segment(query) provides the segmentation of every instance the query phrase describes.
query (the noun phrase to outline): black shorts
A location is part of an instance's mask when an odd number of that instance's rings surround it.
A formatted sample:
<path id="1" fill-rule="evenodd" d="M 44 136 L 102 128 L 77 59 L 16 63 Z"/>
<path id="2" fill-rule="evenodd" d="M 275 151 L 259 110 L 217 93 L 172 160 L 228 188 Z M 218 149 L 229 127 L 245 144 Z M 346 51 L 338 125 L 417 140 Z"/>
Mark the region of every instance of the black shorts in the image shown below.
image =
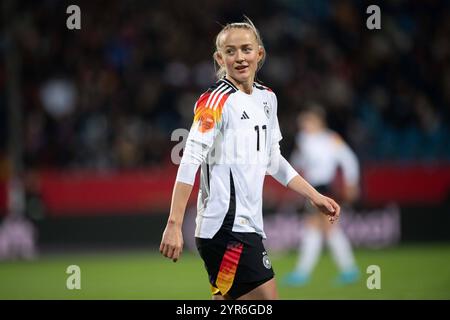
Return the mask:
<path id="1" fill-rule="evenodd" d="M 259 234 L 253 233 L 240 233 L 228 231 L 221 229 L 212 239 L 196 238 L 196 244 L 199 252 L 209 276 L 212 294 L 227 295 L 232 299 L 236 299 L 245 294 L 274 277 L 273 269 L 269 258 L 262 242 L 262 238 Z"/>

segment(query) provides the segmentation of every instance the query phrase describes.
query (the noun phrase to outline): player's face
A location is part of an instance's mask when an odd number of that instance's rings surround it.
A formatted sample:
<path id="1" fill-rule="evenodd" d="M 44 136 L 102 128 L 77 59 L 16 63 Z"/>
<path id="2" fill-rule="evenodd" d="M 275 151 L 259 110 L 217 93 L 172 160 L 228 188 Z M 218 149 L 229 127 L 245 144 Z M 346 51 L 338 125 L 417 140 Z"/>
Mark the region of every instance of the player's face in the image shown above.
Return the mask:
<path id="1" fill-rule="evenodd" d="M 222 34 L 221 47 L 217 56 L 217 60 L 220 65 L 225 67 L 227 75 L 239 83 L 252 82 L 254 79 L 256 71 L 257 71 L 258 63 L 263 57 L 263 48 L 259 46 L 255 36 L 251 30 L 243 29 L 231 29 Z"/>

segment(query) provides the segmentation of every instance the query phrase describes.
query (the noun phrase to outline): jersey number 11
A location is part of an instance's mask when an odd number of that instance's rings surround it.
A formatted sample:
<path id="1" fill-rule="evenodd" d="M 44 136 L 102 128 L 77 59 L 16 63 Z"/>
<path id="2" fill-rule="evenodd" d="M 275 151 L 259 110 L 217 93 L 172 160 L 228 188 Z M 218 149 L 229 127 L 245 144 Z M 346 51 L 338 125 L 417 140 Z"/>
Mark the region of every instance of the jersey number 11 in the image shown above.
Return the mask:
<path id="1" fill-rule="evenodd" d="M 255 128 L 255 130 L 257 134 L 257 151 L 260 151 L 260 136 L 259 125 L 256 125 Z M 265 142 L 267 139 L 267 132 L 266 128 L 267 129 L 266 125 L 263 125 L 262 128 L 263 131 L 264 129 L 265 138 Z"/>

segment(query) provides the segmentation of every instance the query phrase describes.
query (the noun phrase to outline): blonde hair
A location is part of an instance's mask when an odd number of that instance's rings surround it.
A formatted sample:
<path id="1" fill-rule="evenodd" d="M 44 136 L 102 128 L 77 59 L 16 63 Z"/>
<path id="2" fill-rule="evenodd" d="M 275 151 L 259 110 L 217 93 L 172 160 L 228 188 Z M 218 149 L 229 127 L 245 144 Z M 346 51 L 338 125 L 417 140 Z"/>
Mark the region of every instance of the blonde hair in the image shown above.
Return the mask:
<path id="1" fill-rule="evenodd" d="M 220 41 L 223 34 L 231 29 L 244 29 L 252 31 L 256 39 L 258 44 L 263 50 L 263 57 L 258 63 L 257 71 L 259 71 L 264 63 L 266 56 L 266 54 L 262 39 L 258 30 L 253 23 L 248 17 L 244 15 L 244 22 L 239 22 L 229 23 L 224 26 L 221 31 L 217 34 L 215 42 L 216 49 L 213 55 L 214 65 L 216 71 L 216 75 L 218 79 L 222 78 L 226 75 L 226 71 L 225 67 L 221 66 L 217 63 L 216 57 L 222 44 Z M 256 79 L 256 73 L 255 76 Z"/>

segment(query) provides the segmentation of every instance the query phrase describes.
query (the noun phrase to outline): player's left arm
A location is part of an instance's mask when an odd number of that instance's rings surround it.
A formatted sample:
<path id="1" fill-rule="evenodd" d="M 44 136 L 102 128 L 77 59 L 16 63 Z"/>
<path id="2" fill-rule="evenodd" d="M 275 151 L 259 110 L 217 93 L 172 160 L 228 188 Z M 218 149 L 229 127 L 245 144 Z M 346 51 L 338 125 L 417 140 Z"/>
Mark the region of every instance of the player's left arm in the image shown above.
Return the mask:
<path id="1" fill-rule="evenodd" d="M 273 176 L 279 183 L 305 197 L 323 213 L 328 215 L 330 222 L 334 222 L 339 217 L 340 211 L 340 206 L 332 199 L 321 194 L 304 179 L 300 175 L 281 154 L 279 142 L 282 138 L 277 115 L 277 99 L 275 94 L 273 94 L 273 125 L 271 135 L 271 142 L 269 158 L 269 164 L 267 169 L 267 173 Z"/>
<path id="2" fill-rule="evenodd" d="M 281 184 L 310 200 L 312 204 L 316 206 L 321 212 L 329 216 L 330 222 L 334 222 L 339 216 L 340 212 L 340 206 L 332 199 L 321 194 L 302 177 L 298 173 L 281 154 L 279 144 L 278 142 L 272 144 L 270 156 L 270 163 L 267 172 L 271 175 Z"/>

